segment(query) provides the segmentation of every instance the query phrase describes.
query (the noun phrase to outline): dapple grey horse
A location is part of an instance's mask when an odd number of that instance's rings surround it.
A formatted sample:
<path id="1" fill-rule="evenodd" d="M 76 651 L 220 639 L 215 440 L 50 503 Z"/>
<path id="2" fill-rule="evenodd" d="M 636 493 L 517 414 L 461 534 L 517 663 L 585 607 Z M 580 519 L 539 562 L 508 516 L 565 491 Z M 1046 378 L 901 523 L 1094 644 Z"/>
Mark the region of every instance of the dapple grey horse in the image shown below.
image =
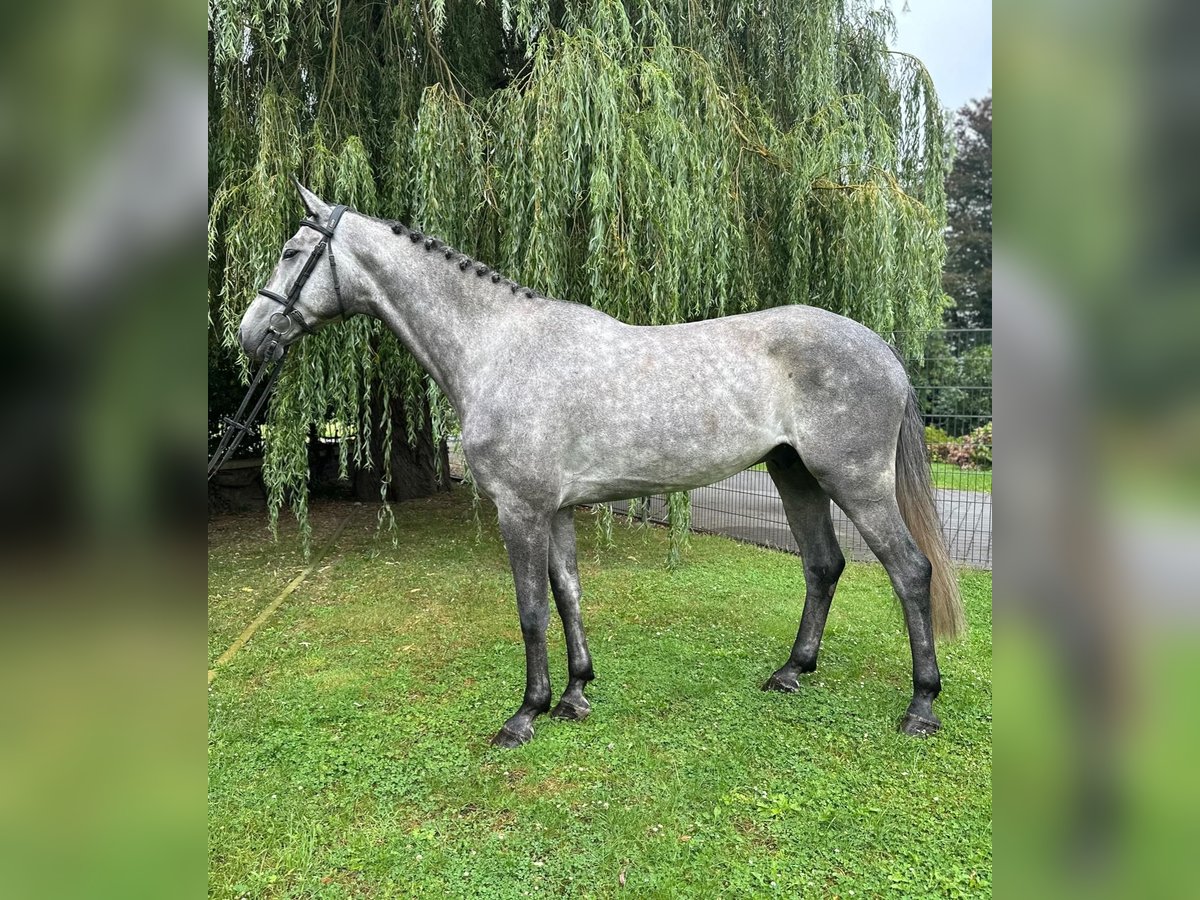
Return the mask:
<path id="1" fill-rule="evenodd" d="M 546 645 L 549 587 L 564 626 L 570 679 L 551 715 L 580 720 L 591 712 L 584 688 L 595 677 L 581 618 L 573 507 L 705 486 L 765 460 L 803 557 L 807 596 L 790 659 L 767 679 L 765 690 L 794 692 L 801 674 L 814 671 L 826 618 L 844 562 L 831 524 L 830 498 L 844 510 L 886 569 L 902 605 L 911 647 L 914 693 L 899 728 L 910 734 L 933 734 L 941 725 L 931 706 L 941 687 L 933 634 L 955 636 L 965 625 L 954 572 L 943 543 L 932 493 L 921 419 L 902 362 L 879 336 L 849 319 L 801 304 L 687 324 L 636 328 L 586 306 L 544 298 L 443 244 L 402 225 L 331 207 L 297 183 L 311 223 L 290 239 L 263 295 L 250 305 L 241 324 L 241 345 L 251 357 L 262 357 L 265 333 L 284 346 L 324 324 L 355 313 L 377 317 L 391 329 L 445 392 L 460 418 L 463 449 L 480 490 L 494 501 L 512 568 L 526 656 L 526 685 L 522 705 L 492 740 L 509 748 L 531 740 L 533 719 L 552 708 Z M 335 234 L 328 235 L 329 265 L 313 266 L 286 324 L 271 326 L 281 300 L 332 219 Z"/>

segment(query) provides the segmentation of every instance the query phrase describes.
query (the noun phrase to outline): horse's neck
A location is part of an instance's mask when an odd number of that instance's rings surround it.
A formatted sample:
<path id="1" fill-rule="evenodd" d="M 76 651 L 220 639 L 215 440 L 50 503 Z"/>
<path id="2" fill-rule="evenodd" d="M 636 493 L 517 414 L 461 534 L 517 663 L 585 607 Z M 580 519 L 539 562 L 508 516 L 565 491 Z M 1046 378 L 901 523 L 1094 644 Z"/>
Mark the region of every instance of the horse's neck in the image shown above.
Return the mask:
<path id="1" fill-rule="evenodd" d="M 472 268 L 462 271 L 454 260 L 447 260 L 441 252 L 425 250 L 421 244 L 414 244 L 406 237 L 389 235 L 391 240 L 377 249 L 376 258 L 367 262 L 374 277 L 370 312 L 386 324 L 435 380 L 461 414 L 469 396 L 469 374 L 480 371 L 512 311 L 490 279 L 478 277 Z"/>

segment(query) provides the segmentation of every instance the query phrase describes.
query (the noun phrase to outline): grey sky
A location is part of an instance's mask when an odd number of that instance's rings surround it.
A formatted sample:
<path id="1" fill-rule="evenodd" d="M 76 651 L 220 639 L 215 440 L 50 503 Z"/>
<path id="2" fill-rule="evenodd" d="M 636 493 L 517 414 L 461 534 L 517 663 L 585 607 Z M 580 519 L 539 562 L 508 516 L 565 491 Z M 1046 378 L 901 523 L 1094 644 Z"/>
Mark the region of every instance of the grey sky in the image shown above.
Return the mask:
<path id="1" fill-rule="evenodd" d="M 991 64 L 992 17 L 991 0 L 889 0 L 896 14 L 898 37 L 893 48 L 913 54 L 922 60 L 931 74 L 943 105 L 953 110 L 959 108 L 969 100 L 982 97 L 990 91 L 992 84 Z"/>

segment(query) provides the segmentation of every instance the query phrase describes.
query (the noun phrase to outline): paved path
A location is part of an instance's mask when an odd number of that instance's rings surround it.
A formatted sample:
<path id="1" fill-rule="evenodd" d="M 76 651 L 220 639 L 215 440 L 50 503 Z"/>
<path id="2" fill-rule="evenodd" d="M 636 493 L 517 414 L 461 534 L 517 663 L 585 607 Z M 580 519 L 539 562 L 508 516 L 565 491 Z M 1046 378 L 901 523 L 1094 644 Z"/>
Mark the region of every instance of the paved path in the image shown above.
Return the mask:
<path id="1" fill-rule="evenodd" d="M 781 501 L 768 472 L 748 470 L 717 483 L 691 492 L 691 522 L 694 530 L 726 535 L 741 540 L 794 552 L 799 551 L 787 523 Z M 935 489 L 935 496 L 951 556 L 958 563 L 976 568 L 992 569 L 992 495 L 987 492 Z M 847 558 L 862 561 L 876 561 L 874 556 L 854 527 L 837 506 L 832 505 L 834 527 Z M 664 497 L 652 497 L 648 516 L 655 522 L 666 522 L 666 505 Z M 460 473 L 461 461 L 451 453 L 452 474 Z M 626 511 L 627 503 L 620 502 L 612 504 L 617 511 Z"/>
<path id="2" fill-rule="evenodd" d="M 795 552 L 798 548 L 787 524 L 781 501 L 767 472 L 744 471 L 714 485 L 692 491 L 692 525 L 695 530 L 728 535 L 741 540 Z M 935 489 L 935 496 L 951 555 L 956 562 L 978 568 L 990 569 L 992 565 L 991 542 L 991 493 Z M 833 505 L 833 520 L 836 533 L 848 558 L 874 562 L 874 556 L 853 526 L 838 507 Z M 651 499 L 650 518 L 665 521 L 666 506 L 662 497 Z M 614 509 L 624 510 L 627 504 L 615 503 Z"/>

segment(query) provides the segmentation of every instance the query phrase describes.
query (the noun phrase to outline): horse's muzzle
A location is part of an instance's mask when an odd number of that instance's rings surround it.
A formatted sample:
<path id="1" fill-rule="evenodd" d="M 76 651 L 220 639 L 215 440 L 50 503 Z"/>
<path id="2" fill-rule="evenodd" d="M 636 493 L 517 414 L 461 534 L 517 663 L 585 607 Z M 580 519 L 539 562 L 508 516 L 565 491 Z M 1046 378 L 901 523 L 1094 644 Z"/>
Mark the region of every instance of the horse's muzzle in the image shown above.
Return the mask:
<path id="1" fill-rule="evenodd" d="M 248 329 L 244 321 L 239 330 L 239 341 L 243 350 L 250 359 L 260 362 L 279 359 L 285 351 L 292 331 L 291 322 L 286 315 L 273 314 L 266 327 L 260 332 L 258 327 Z M 277 318 L 284 321 L 276 322 Z"/>

